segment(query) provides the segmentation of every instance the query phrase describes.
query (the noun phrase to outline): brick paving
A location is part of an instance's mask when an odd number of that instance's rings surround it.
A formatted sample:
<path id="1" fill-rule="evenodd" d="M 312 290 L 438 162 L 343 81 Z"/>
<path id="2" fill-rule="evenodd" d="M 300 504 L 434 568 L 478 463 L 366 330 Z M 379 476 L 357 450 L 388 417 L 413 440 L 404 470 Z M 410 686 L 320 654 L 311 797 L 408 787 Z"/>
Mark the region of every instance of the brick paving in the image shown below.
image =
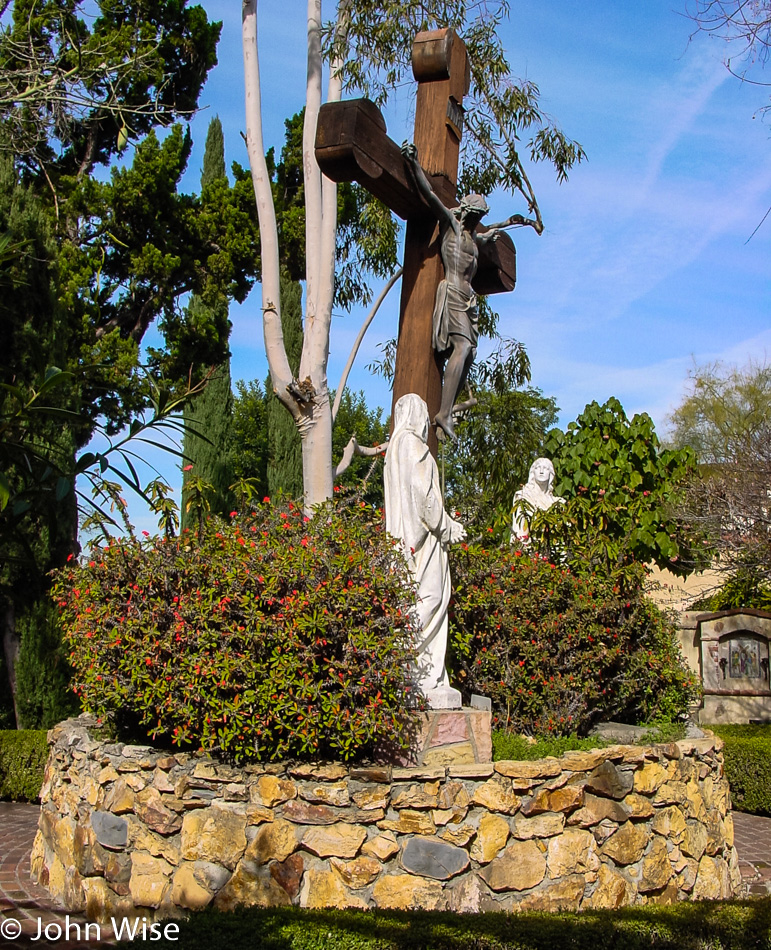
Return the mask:
<path id="1" fill-rule="evenodd" d="M 82 915 L 67 914 L 53 902 L 46 890 L 32 881 L 30 875 L 30 853 L 37 828 L 39 809 L 37 805 L 6 802 L 0 802 L 0 947 L 4 950 L 39 947 L 78 948 L 101 946 L 116 946 L 110 926 L 99 926 L 101 940 L 96 940 L 94 925 L 90 927 L 87 941 L 85 928 L 86 920 Z M 66 940 L 68 919 L 70 939 Z M 34 939 L 41 929 L 41 939 Z M 16 936 L 18 924 L 21 932 Z M 46 933 L 53 939 L 47 941 Z M 78 940 L 78 925 L 81 938 Z"/>
<path id="2" fill-rule="evenodd" d="M 69 914 L 71 940 L 65 939 L 67 918 L 64 911 L 53 902 L 45 889 L 31 881 L 29 857 L 37 826 L 39 809 L 36 805 L 0 802 L 0 932 L 0 947 L 4 950 L 39 947 L 69 948 L 73 950 L 97 946 L 117 946 L 109 926 L 100 926 L 100 939 L 96 940 L 93 924 L 89 933 L 89 940 L 85 939 L 85 918 L 81 915 Z M 739 856 L 743 885 L 743 896 L 771 896 L 771 819 L 734 812 L 735 842 Z M 10 922 L 17 922 L 21 927 L 21 936 L 12 940 L 15 924 Z M 54 925 L 48 932 L 52 939 L 46 940 L 45 927 Z M 44 932 L 40 940 L 35 939 L 40 926 Z M 81 939 L 77 939 L 76 925 L 80 925 Z"/>
<path id="3" fill-rule="evenodd" d="M 743 889 L 743 896 L 771 896 L 771 819 L 737 812 L 733 812 L 736 845 L 742 875 Z"/>

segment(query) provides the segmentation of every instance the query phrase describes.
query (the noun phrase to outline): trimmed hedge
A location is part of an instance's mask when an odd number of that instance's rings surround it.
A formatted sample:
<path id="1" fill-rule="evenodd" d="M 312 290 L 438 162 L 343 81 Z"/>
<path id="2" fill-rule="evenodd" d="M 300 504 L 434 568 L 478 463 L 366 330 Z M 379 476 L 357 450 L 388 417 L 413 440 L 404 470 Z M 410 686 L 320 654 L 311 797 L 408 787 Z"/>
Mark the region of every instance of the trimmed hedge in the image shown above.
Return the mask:
<path id="1" fill-rule="evenodd" d="M 290 908 L 267 910 L 252 908 L 224 914 L 206 910 L 180 922 L 178 940 L 162 940 L 154 945 L 164 950 L 183 947 L 187 950 L 208 950 L 215 945 L 235 950 L 251 950 L 256 947 L 274 950 L 411 950 L 553 950 L 558 947 L 579 950 L 768 950 L 771 925 L 771 898 L 762 900 L 719 902 L 707 901 L 685 902 L 669 906 L 639 906 L 612 911 L 588 911 L 581 913 L 464 914 L 417 912 L 305 911 Z"/>
<path id="2" fill-rule="evenodd" d="M 43 775 L 48 754 L 47 733 L 43 730 L 0 730 L 0 799 L 5 800 L 37 802 L 43 781 Z"/>
<path id="3" fill-rule="evenodd" d="M 771 816 L 771 726 L 758 725 L 710 725 L 709 728 L 725 741 L 725 770 L 731 789 L 733 806 L 736 810 L 753 814 Z"/>

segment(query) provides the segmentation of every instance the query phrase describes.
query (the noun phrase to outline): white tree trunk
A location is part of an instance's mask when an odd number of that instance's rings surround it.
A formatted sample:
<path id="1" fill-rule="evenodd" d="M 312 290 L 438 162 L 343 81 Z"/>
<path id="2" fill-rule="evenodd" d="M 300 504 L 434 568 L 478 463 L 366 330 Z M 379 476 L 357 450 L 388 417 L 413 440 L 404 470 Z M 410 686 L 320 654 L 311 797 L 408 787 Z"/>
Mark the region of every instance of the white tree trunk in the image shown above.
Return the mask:
<path id="1" fill-rule="evenodd" d="M 266 352 L 275 392 L 294 417 L 301 437 L 302 448 L 304 503 L 308 512 L 331 497 L 333 492 L 332 417 L 327 375 L 334 284 L 337 196 L 335 184 L 322 176 L 315 157 L 316 126 L 322 99 L 321 0 L 308 0 L 307 27 L 308 44 L 306 102 L 303 135 L 303 154 L 306 236 L 306 279 L 304 337 L 299 378 L 309 398 L 299 402 L 287 389 L 292 383 L 292 376 L 286 355 L 280 321 L 279 258 L 275 211 L 265 157 L 262 131 L 257 43 L 257 0 L 243 0 L 243 29 L 247 122 L 247 143 L 259 216 L 262 265 L 263 319 Z M 329 98 L 340 99 L 341 84 L 333 65 L 329 86 Z M 346 1 L 342 0 L 338 27 L 346 21 Z"/>
<path id="2" fill-rule="evenodd" d="M 271 377 L 275 393 L 297 420 L 299 414 L 296 401 L 290 395 L 287 388 L 292 382 L 292 374 L 284 345 L 281 321 L 279 250 L 275 211 L 262 134 L 261 93 L 257 37 L 257 0 L 243 0 L 242 21 L 242 39 L 244 62 L 246 119 L 246 139 L 259 220 L 262 270 L 261 278 L 264 340 Z"/>

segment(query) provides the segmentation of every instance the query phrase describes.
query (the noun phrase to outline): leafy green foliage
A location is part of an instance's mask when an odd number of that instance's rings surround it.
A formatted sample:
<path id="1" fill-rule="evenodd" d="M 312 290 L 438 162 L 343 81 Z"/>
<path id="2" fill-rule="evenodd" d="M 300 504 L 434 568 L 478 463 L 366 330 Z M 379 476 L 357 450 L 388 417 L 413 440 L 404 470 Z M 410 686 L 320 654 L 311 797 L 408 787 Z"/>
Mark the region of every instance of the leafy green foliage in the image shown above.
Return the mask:
<path id="1" fill-rule="evenodd" d="M 40 599 L 30 604 L 16 620 L 16 627 L 20 640 L 20 647 L 15 669 L 16 683 L 16 705 L 19 729 L 43 728 L 47 729 L 77 713 L 77 702 L 70 689 L 70 669 L 62 643 L 58 613 L 49 600 Z"/>
<path id="2" fill-rule="evenodd" d="M 554 505 L 548 512 L 536 512 L 531 521 L 531 537 L 536 549 L 581 571 L 600 570 L 633 585 L 640 564 L 652 562 L 683 577 L 706 564 L 705 539 L 695 527 L 678 517 L 675 506 L 678 494 L 696 474 L 695 459 L 691 450 L 662 450 L 650 416 L 638 413 L 629 421 L 617 399 L 611 398 L 603 405 L 592 402 L 564 433 L 556 428 L 549 433 L 544 450 L 556 469 L 555 494 L 566 498 L 566 505 Z"/>
<path id="3" fill-rule="evenodd" d="M 188 403 L 184 408 L 185 430 L 182 450 L 187 464 L 183 466 L 183 471 L 191 473 L 186 481 L 194 479 L 211 486 L 210 510 L 223 517 L 233 508 L 234 497 L 230 489 L 235 479 L 230 458 L 232 404 L 229 353 L 221 363 L 210 370 L 204 390 Z M 210 187 L 226 178 L 223 131 L 220 119 L 216 117 L 209 123 L 201 177 L 202 190 Z M 188 306 L 191 322 L 198 325 L 207 323 L 220 328 L 218 336 L 226 344 L 229 334 L 228 307 L 224 297 L 212 305 L 208 305 L 199 297 L 193 295 Z M 189 500 L 183 483 L 181 522 L 183 528 L 192 526 L 196 519 L 189 519 Z"/>
<path id="4" fill-rule="evenodd" d="M 128 140 L 145 134 L 154 126 L 169 127 L 179 116 L 191 116 L 207 73 L 216 62 L 215 52 L 221 24 L 210 24 L 202 8 L 168 0 L 121 0 L 106 0 L 90 5 L 81 0 L 61 3 L 56 0 L 12 0 L 10 15 L 0 32 L 0 58 L 2 77 L 0 84 L 0 144 L 31 163 L 44 161 L 71 176 L 79 171 L 85 153 L 90 161 L 105 165 L 114 152 L 123 150 Z"/>
<path id="5" fill-rule="evenodd" d="M 733 807 L 740 811 L 754 814 L 771 815 L 771 725 L 711 725 L 708 727 L 724 740 L 725 771 L 731 788 Z"/>
<path id="6" fill-rule="evenodd" d="M 7 380 L 27 385 L 49 365 L 92 368 L 69 407 L 82 411 L 83 423 L 76 433 L 76 448 L 85 445 L 99 416 L 111 434 L 144 411 L 142 374 L 138 370 L 138 345 L 150 324 L 159 319 L 166 346 L 152 356 L 155 371 L 184 386 L 192 364 L 209 367 L 222 359 L 226 326 L 214 320 L 188 322 L 178 303 L 180 295 L 194 290 L 211 303 L 222 294 L 245 297 L 260 266 L 253 253 L 257 230 L 251 183 L 244 172 L 231 189 L 224 177 L 208 184 L 200 198 L 180 195 L 176 189 L 190 152 L 189 134 L 173 122 L 192 115 L 205 77 L 214 63 L 220 24 L 209 24 L 203 9 L 177 0 L 100 2 L 88 8 L 79 0 L 69 4 L 12 0 L 10 18 L 0 32 L 0 146 L 8 155 L 0 179 L 0 228 L 31 247 L 21 257 L 7 330 Z M 119 131 L 127 129 L 134 148 L 132 160 L 99 180 L 92 174 L 98 166 L 109 166 L 120 152 Z M 161 143 L 155 131 L 173 126 Z"/>
<path id="7" fill-rule="evenodd" d="M 222 292 L 244 297 L 255 274 L 256 218 L 248 175 L 231 190 L 224 178 L 198 199 L 179 195 L 176 188 L 190 152 L 189 134 L 176 125 L 161 143 L 154 132 L 192 114 L 205 77 L 214 63 L 219 24 L 209 24 L 202 8 L 171 0 L 148 5 L 144 0 L 97 4 L 87 10 L 79 0 L 67 5 L 13 0 L 11 17 L 0 33 L 0 57 L 7 96 L 0 95 L 0 147 L 13 157 L 0 181 L 0 206 L 11 196 L 6 227 L 16 240 L 30 235 L 13 209 L 20 189 L 27 208 L 39 216 L 34 269 L 47 272 L 23 283 L 8 324 L 9 377 L 26 384 L 48 364 L 73 369 L 78 362 L 93 367 L 81 393 L 84 422 L 104 416 L 104 423 L 113 433 L 144 409 L 137 371 L 138 344 L 149 325 L 161 316 L 168 351 L 154 360 L 170 381 L 187 380 L 193 353 L 208 366 L 222 350 L 217 328 L 187 327 L 176 304 L 180 295 L 192 289 L 209 298 Z M 128 126 L 135 148 L 133 161 L 101 181 L 91 175 L 98 165 L 108 166 L 120 150 L 117 133 Z M 23 365 L 36 346 L 44 362 L 29 373 Z M 27 321 L 45 322 L 30 345 Z M 86 423 L 77 434 L 77 446 L 85 445 L 92 431 Z M 54 308 L 38 298 L 46 291 L 57 300 Z M 31 133 L 35 143 L 24 142 L 20 129 Z"/>
<path id="8" fill-rule="evenodd" d="M 339 183 L 337 190 L 337 228 L 336 241 L 335 304 L 346 309 L 356 302 L 369 303 L 373 292 L 367 281 L 368 274 L 380 279 L 388 278 L 397 268 L 399 226 L 388 208 L 362 187 L 354 183 Z M 302 145 L 304 114 L 303 110 L 285 121 L 285 139 L 279 162 L 275 161 L 274 149 L 270 149 L 267 156 L 277 222 L 282 267 L 293 282 L 305 279 L 305 213 Z"/>
<path id="9" fill-rule="evenodd" d="M 70 428 L 82 422 L 82 415 L 56 405 L 52 395 L 77 381 L 75 375 L 51 366 L 37 388 L 6 384 L 0 385 L 0 540 L 0 561 L 35 560 L 28 539 L 31 524 L 42 522 L 52 533 L 61 528 L 64 533 L 57 543 L 65 547 L 59 551 L 62 562 L 75 543 L 76 496 L 82 513 L 91 512 L 88 520 L 94 525 L 119 524 L 107 509 L 108 503 L 126 508 L 119 495 L 121 487 L 128 487 L 154 507 L 153 496 L 162 504 L 163 491 L 152 485 L 143 489 L 134 464 L 138 456 L 138 443 L 148 443 L 178 456 L 178 451 L 156 436 L 158 431 L 178 435 L 185 429 L 179 414 L 187 398 L 196 395 L 201 387 L 193 387 L 175 398 L 146 381 L 145 390 L 149 411 L 145 420 L 135 420 L 120 438 L 109 440 L 105 434 L 106 445 L 97 451 L 82 451 L 73 458 L 72 440 L 68 438 Z M 92 487 L 91 497 L 75 484 L 79 477 Z M 40 435 L 41 425 L 58 429 L 58 440 L 47 433 Z M 61 515 L 65 510 L 71 518 L 71 524 L 61 526 Z"/>
<path id="10" fill-rule="evenodd" d="M 227 178 L 224 143 L 224 135 L 221 120 L 216 115 L 209 124 L 202 165 L 201 180 L 202 190 L 220 180 Z"/>
<path id="11" fill-rule="evenodd" d="M 362 502 L 330 507 L 309 521 L 293 504 L 271 505 L 267 499 L 251 513 L 226 523 L 211 518 L 198 538 L 122 540 L 95 547 L 82 566 L 71 565 L 58 573 L 53 596 L 61 609 L 76 691 L 85 709 L 103 718 L 128 717 L 152 738 L 201 747 L 237 759 L 303 757 L 353 758 L 372 754 L 382 744 L 404 745 L 408 740 L 413 702 L 409 672 L 415 657 L 409 618 L 414 596 L 405 565 L 384 530 L 382 519 Z"/>
<path id="12" fill-rule="evenodd" d="M 227 311 L 222 306 L 223 296 L 243 300 L 251 287 L 259 262 L 255 266 L 254 247 L 257 241 L 257 225 L 249 181 L 242 175 L 232 189 L 225 178 L 216 179 L 204 186 L 200 198 L 177 194 L 177 186 L 188 161 L 191 145 L 189 134 L 176 125 L 161 143 L 153 132 L 137 147 L 131 167 L 113 170 L 110 182 L 100 183 L 90 179 L 82 185 L 89 217 L 82 225 L 84 234 L 78 245 L 67 249 L 65 304 L 76 313 L 81 313 L 91 327 L 91 362 L 100 362 L 109 338 L 117 333 L 119 340 L 139 342 L 156 318 L 166 346 L 149 350 L 152 366 L 170 381 L 188 381 L 191 365 L 198 374 L 201 368 L 219 364 L 225 357 L 228 332 Z M 208 309 L 179 307 L 179 298 L 188 291 L 197 294 Z M 124 424 L 127 414 L 111 403 L 105 407 L 116 424 Z M 100 390 L 93 393 L 101 401 L 106 398 Z"/>
<path id="13" fill-rule="evenodd" d="M 44 730 L 9 730 L 0 732 L 0 799 L 5 800 L 38 802 L 48 753 L 47 735 Z"/>
<path id="14" fill-rule="evenodd" d="M 223 914 L 208 909 L 179 922 L 178 936 L 154 944 L 163 950 L 184 946 L 185 950 L 210 950 L 211 946 L 225 945 L 234 950 L 249 950 L 256 946 L 278 950 L 325 950 L 332 945 L 339 950 L 532 950 L 553 950 L 556 946 L 579 950 L 738 950 L 765 948 L 771 923 L 771 902 L 764 898 L 739 901 L 686 901 L 667 906 L 653 905 L 575 913 L 481 913 L 358 911 L 244 908 Z"/>
<path id="15" fill-rule="evenodd" d="M 185 430 L 183 444 L 185 482 L 196 478 L 212 486 L 210 505 L 212 512 L 224 517 L 233 508 L 234 496 L 230 488 L 235 479 L 230 451 L 232 442 L 231 425 L 233 403 L 228 359 L 213 370 L 202 392 L 186 406 L 184 412 Z M 186 489 L 183 481 L 182 512 L 182 527 L 192 527 L 186 516 L 187 508 Z"/>
<path id="16" fill-rule="evenodd" d="M 128 527 L 121 491 L 128 487 L 144 498 L 167 526 L 177 517 L 167 496 L 168 488 L 157 481 L 143 488 L 133 463 L 138 443 L 148 443 L 175 453 L 165 440 L 157 441 L 151 430 L 179 431 L 179 402 L 158 391 L 152 395 L 152 415 L 140 423 L 137 419 L 123 437 L 95 451 L 75 452 L 71 430 L 82 424 L 81 414 L 61 407 L 61 393 L 73 385 L 74 375 L 51 367 L 36 388 L 7 384 L 0 385 L 0 604 L 5 612 L 6 633 L 12 652 L 19 649 L 17 668 L 2 670 L 19 725 L 48 727 L 72 711 L 67 689 L 68 667 L 61 655 L 58 624 L 48 604 L 49 570 L 63 561 L 75 547 L 78 513 L 84 516 L 83 524 L 107 531 L 107 525 Z M 77 485 L 78 477 L 93 489 L 90 494 Z M 15 685 L 16 697 L 10 695 Z"/>
<path id="17" fill-rule="evenodd" d="M 187 389 L 191 365 L 208 367 L 222 358 L 227 316 L 187 321 L 178 305 L 180 295 L 192 289 L 211 301 L 225 294 L 245 295 L 259 267 L 252 250 L 257 233 L 251 182 L 245 174 L 232 190 L 224 178 L 198 199 L 178 194 L 178 184 L 190 153 L 189 133 L 173 124 L 191 117 L 208 70 L 215 64 L 220 25 L 210 24 L 203 9 L 181 0 L 58 1 L 13 0 L 5 5 L 0 34 L 0 231 L 15 250 L 14 256 L 0 255 L 2 294 L 3 356 L 0 462 L 4 485 L 0 493 L 0 610 L 11 650 L 22 649 L 22 707 L 35 708 L 44 719 L 60 700 L 41 695 L 53 681 L 43 670 L 57 656 L 50 625 L 34 602 L 47 594 L 47 572 L 75 548 L 78 527 L 74 480 L 79 472 L 87 473 L 98 496 L 91 520 L 123 522 L 120 480 L 143 493 L 124 437 L 99 453 L 81 451 L 98 428 L 111 440 L 127 424 L 137 440 L 146 435 L 144 413 L 157 414 L 151 387 L 166 373 L 165 388 Z M 139 361 L 139 343 L 152 322 L 160 322 L 166 349 L 152 355 L 151 381 Z M 169 525 L 168 501 L 157 486 L 149 491 Z M 49 366 L 63 369 L 42 394 Z M 28 648 L 19 642 L 21 630 L 30 638 Z"/>
<path id="18" fill-rule="evenodd" d="M 355 435 L 359 445 L 372 447 L 384 444 L 389 438 L 388 420 L 384 419 L 382 407 L 368 408 L 363 390 L 356 393 L 347 390 L 343 393 L 333 431 L 333 458 L 339 461 L 350 438 Z M 382 506 L 384 502 L 382 456 L 369 457 L 355 456 L 350 465 L 337 481 L 340 486 L 354 489 L 369 503 L 376 506 Z"/>
<path id="19" fill-rule="evenodd" d="M 236 480 L 243 482 L 250 479 L 254 489 L 255 497 L 261 498 L 269 492 L 267 477 L 268 451 L 267 398 L 259 382 L 246 383 L 240 380 L 236 385 L 236 393 L 233 404 L 233 414 L 231 426 L 232 441 L 230 458 Z"/>
<path id="20" fill-rule="evenodd" d="M 451 564 L 453 579 L 450 624 L 457 681 L 464 694 L 478 693 L 491 697 L 495 724 L 505 729 L 539 735 L 585 734 L 594 723 L 608 719 L 638 723 L 659 719 L 672 719 L 683 713 L 696 696 L 696 678 L 683 664 L 674 627 L 639 589 L 632 595 L 603 577 L 592 575 L 581 577 L 537 555 L 531 556 L 512 546 L 491 549 L 465 544 L 453 549 Z"/>
<path id="21" fill-rule="evenodd" d="M 717 611 L 744 608 L 757 609 L 771 611 L 771 588 L 766 577 L 755 570 L 753 566 L 738 566 L 715 593 L 703 598 L 691 605 L 692 610 Z"/>

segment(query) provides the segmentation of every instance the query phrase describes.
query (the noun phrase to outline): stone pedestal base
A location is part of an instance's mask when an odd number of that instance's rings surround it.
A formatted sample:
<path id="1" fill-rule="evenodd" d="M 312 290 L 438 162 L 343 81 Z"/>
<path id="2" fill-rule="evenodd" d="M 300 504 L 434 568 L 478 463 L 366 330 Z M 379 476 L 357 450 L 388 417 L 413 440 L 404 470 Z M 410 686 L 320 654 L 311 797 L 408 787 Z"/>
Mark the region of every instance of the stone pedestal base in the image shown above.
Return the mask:
<path id="1" fill-rule="evenodd" d="M 403 764 L 424 766 L 428 767 L 492 762 L 491 727 L 491 711 L 464 707 L 460 709 L 430 710 L 417 715 L 417 729 L 413 747 L 409 755 L 404 758 Z"/>

